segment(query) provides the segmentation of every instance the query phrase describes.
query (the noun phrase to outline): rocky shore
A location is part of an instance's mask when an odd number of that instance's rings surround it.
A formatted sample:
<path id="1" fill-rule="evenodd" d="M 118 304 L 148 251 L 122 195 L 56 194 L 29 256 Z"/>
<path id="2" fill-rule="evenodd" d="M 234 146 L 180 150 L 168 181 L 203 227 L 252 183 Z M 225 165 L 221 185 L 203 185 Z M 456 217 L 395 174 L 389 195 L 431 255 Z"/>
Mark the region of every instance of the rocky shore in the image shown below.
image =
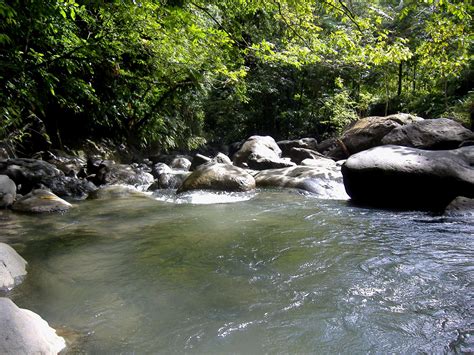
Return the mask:
<path id="1" fill-rule="evenodd" d="M 323 199 L 351 200 L 354 204 L 380 208 L 415 209 L 458 214 L 472 213 L 474 193 L 474 133 L 450 119 L 427 120 L 406 114 L 399 114 L 385 117 L 366 117 L 352 124 L 340 136 L 319 143 L 313 138 L 279 141 L 267 136 L 253 136 L 242 142 L 233 145 L 237 148 L 234 154 L 168 154 L 120 160 L 113 150 L 98 149 L 86 152 L 42 151 L 29 158 L 4 157 L 0 161 L 0 208 L 9 208 L 15 213 L 37 213 L 66 212 L 81 200 L 88 198 L 117 198 L 123 196 L 152 196 L 153 191 L 164 189 L 173 190 L 178 194 L 195 190 L 205 190 L 231 192 L 246 192 L 261 188 L 291 188 L 301 190 Z M 19 308 L 4 296 L 0 301 L 0 338 L 9 340 L 0 342 L 0 353 L 57 353 L 65 347 L 65 343 L 46 322 L 34 313 Z M 0 242 L 0 290 L 8 291 L 26 277 L 27 262 L 8 245 Z"/>

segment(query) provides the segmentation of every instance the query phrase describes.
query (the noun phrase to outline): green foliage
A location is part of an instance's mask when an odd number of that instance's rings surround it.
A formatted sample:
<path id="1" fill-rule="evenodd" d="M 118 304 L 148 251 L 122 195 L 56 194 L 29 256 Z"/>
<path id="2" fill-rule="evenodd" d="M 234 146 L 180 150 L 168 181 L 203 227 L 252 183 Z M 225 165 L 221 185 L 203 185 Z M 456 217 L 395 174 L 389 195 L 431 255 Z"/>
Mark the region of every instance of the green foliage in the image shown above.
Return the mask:
<path id="1" fill-rule="evenodd" d="M 0 3 L 0 138 L 16 136 L 20 141 L 32 112 L 41 118 L 55 144 L 91 135 L 111 137 L 141 146 L 159 145 L 163 149 L 193 148 L 207 141 L 227 142 L 257 133 L 283 138 L 310 135 L 322 136 L 337 132 L 359 115 L 405 110 L 432 117 L 448 111 L 455 117 L 469 99 L 463 98 L 473 87 L 465 77 L 472 61 L 472 5 L 468 1 L 368 0 L 361 1 L 327 0 L 321 1 L 297 0 L 225 0 L 214 2 L 199 0 L 144 0 L 139 2 L 80 0 L 13 0 Z"/>

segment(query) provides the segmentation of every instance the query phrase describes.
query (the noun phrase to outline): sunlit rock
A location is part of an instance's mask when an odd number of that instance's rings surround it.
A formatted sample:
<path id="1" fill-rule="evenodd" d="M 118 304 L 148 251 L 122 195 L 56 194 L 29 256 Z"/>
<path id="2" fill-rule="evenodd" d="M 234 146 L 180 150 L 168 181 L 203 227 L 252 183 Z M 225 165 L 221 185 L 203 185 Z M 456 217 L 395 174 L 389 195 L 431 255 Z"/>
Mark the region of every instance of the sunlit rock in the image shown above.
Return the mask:
<path id="1" fill-rule="evenodd" d="M 43 212 L 60 212 L 69 210 L 72 206 L 71 204 L 64 200 L 60 198 L 51 192 L 43 189 L 36 189 L 16 201 L 12 206 L 13 210 L 24 212 L 42 213 Z"/>
<path id="2" fill-rule="evenodd" d="M 99 200 L 117 198 L 140 197 L 147 197 L 149 196 L 145 193 L 132 186 L 126 185 L 104 185 L 89 195 L 88 199 L 97 199 Z"/>
<path id="3" fill-rule="evenodd" d="M 321 198 L 330 199 L 339 199 L 344 200 L 349 198 L 345 192 L 340 168 L 333 161 L 333 165 L 311 166 L 301 166 L 278 169 L 272 169 L 259 172 L 255 177 L 257 187 L 271 187 L 294 188 L 304 190 L 312 193 Z"/>
<path id="4" fill-rule="evenodd" d="M 8 245 L 4 243 L 0 243 L 0 290 L 8 290 L 12 288 L 21 281 L 21 280 L 26 274 L 26 267 L 27 263 L 13 248 Z"/>
<path id="5" fill-rule="evenodd" d="M 474 139 L 474 133 L 470 130 L 464 127 L 459 123 L 446 118 L 419 121 L 403 126 L 398 127 L 394 129 L 382 139 L 382 144 L 391 145 L 399 145 L 424 149 L 454 149 L 459 147 L 462 142 Z"/>
<path id="6" fill-rule="evenodd" d="M 422 118 L 406 114 L 401 113 L 384 117 L 374 116 L 366 117 L 356 121 L 347 127 L 339 138 L 332 138 L 322 142 L 318 145 L 317 150 L 322 153 L 336 160 L 344 159 L 353 154 L 373 147 L 382 145 L 382 139 L 394 129 L 413 122 L 422 121 Z"/>
<path id="7" fill-rule="evenodd" d="M 418 209 L 441 210 L 457 196 L 474 197 L 474 146 L 461 148 L 455 150 L 431 151 L 399 146 L 380 146 L 351 156 L 342 167 L 345 187 L 347 192 L 355 202 L 371 205 L 401 208 Z"/>
<path id="8" fill-rule="evenodd" d="M 57 354 L 66 347 L 65 340 L 57 335 L 55 330 L 50 327 L 49 324 L 38 315 L 32 311 L 20 308 L 13 303 L 10 299 L 4 298 L 0 298 L 0 354 Z"/>
<path id="9" fill-rule="evenodd" d="M 278 146 L 273 138 L 269 136 L 252 136 L 243 144 L 239 151 L 234 154 L 233 162 L 236 166 L 243 167 L 248 167 L 252 169 L 259 170 L 281 168 L 296 165 L 288 159 L 281 159 L 281 150 Z"/>
<path id="10" fill-rule="evenodd" d="M 16 197 L 16 185 L 13 180 L 11 180 L 8 176 L 4 175 L 0 175 L 0 208 L 5 208 L 13 204 L 14 201 Z"/>
<path id="11" fill-rule="evenodd" d="M 178 190 L 178 193 L 193 190 L 203 189 L 208 190 L 227 191 L 231 192 L 240 191 L 249 191 L 255 189 L 255 179 L 243 169 L 232 165 L 211 162 L 200 166 L 188 177 L 186 179 Z"/>

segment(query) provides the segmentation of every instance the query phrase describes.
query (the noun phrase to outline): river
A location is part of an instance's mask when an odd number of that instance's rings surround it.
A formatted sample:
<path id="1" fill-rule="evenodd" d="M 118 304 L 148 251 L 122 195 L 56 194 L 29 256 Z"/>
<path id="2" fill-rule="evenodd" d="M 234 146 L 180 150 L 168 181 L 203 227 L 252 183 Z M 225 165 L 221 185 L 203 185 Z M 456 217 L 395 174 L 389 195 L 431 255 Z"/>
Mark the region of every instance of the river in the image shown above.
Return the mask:
<path id="1" fill-rule="evenodd" d="M 435 216 L 420 212 L 399 212 L 355 207 L 344 201 L 322 200 L 291 190 L 260 190 L 255 193 L 239 195 L 190 194 L 178 199 L 167 192 L 150 198 L 123 198 L 77 202 L 75 208 L 64 214 L 26 215 L 0 211 L 0 241 L 10 243 L 29 263 L 27 279 L 8 295 L 18 305 L 38 313 L 54 327 L 74 338 L 67 352 L 106 353 L 202 353 L 211 354 L 234 353 L 248 354 L 271 353 L 366 353 L 465 352 L 474 351 L 473 297 L 474 267 L 474 221 L 461 218 Z"/>

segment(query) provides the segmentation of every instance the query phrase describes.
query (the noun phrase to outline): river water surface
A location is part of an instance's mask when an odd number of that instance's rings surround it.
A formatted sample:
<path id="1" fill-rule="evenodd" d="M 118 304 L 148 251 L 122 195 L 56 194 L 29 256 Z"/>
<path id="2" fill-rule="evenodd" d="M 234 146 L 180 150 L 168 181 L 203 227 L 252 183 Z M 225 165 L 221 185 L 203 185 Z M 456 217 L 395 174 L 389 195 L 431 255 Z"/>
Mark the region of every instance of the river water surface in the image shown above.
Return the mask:
<path id="1" fill-rule="evenodd" d="M 354 207 L 343 201 L 322 200 L 290 190 L 278 191 L 267 190 L 241 196 L 194 194 L 177 200 L 171 194 L 145 198 L 128 198 L 79 202 L 74 209 L 63 215 L 21 215 L 6 211 L 0 212 L 0 241 L 10 243 L 29 263 L 29 272 L 23 283 L 8 295 L 21 307 L 33 310 L 74 341 L 68 348 L 69 353 L 237 353 L 248 354 L 271 353 L 364 353 L 465 352 L 474 351 L 473 283 L 474 279 L 474 221 L 461 218 L 432 216 L 422 212 L 396 212 Z"/>

